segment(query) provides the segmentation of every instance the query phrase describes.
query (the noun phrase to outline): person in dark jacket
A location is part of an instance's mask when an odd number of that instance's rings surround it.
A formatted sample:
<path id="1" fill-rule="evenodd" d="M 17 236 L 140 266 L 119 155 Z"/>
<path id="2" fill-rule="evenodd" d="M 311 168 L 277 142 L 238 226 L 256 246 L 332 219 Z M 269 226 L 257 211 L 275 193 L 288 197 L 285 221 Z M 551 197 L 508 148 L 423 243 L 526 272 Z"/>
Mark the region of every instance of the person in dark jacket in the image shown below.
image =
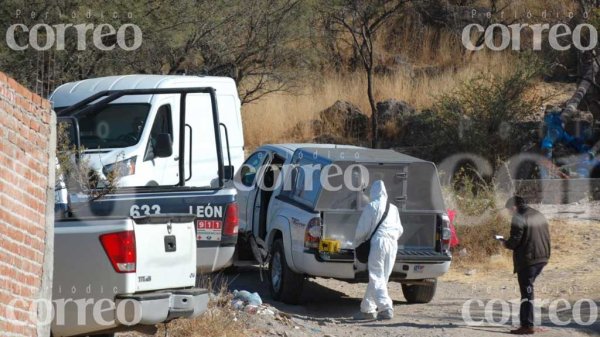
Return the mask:
<path id="1" fill-rule="evenodd" d="M 534 282 L 549 260 L 551 253 L 549 228 L 548 223 L 544 216 L 536 210 L 528 206 L 523 198 L 518 196 L 515 196 L 508 199 L 505 206 L 512 215 L 510 237 L 504 241 L 504 246 L 513 251 L 513 257 L 514 273 L 517 273 L 519 286 L 521 295 L 520 318 L 521 327 L 515 330 L 511 330 L 511 334 L 525 335 L 534 333 L 534 310 L 533 306 L 534 294 Z"/>

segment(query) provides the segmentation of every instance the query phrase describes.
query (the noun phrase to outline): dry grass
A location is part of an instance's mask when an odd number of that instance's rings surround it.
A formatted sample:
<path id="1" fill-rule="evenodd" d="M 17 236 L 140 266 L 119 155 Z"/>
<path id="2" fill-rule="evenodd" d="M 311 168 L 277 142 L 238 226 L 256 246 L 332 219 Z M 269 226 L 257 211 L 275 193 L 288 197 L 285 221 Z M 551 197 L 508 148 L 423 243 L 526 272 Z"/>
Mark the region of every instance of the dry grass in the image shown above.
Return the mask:
<path id="1" fill-rule="evenodd" d="M 377 101 L 392 98 L 406 101 L 418 109 L 429 108 L 440 94 L 452 91 L 459 83 L 482 74 L 505 75 L 513 70 L 518 53 L 510 51 L 496 52 L 486 50 L 473 53 L 465 53 L 459 36 L 443 29 L 419 26 L 415 18 L 402 16 L 380 32 L 375 42 L 377 64 L 392 67 L 396 71 L 388 75 L 376 75 L 374 88 Z M 366 75 L 361 71 L 353 73 L 337 73 L 313 74 L 315 79 L 303 89 L 294 92 L 269 95 L 256 102 L 243 106 L 243 120 L 247 147 L 251 150 L 265 143 L 310 141 L 316 136 L 308 123 L 301 123 L 314 119 L 318 113 L 338 100 L 346 100 L 355 104 L 367 115 L 371 114 L 366 92 Z M 509 4 L 504 14 L 507 19 L 517 16 L 519 22 L 540 22 L 546 20 L 541 17 L 544 10 L 548 20 L 559 20 L 578 7 L 575 0 L 500 0 L 497 8 L 504 8 L 505 4 Z M 532 93 L 547 97 L 551 104 L 561 101 L 566 97 L 547 85 L 541 85 Z M 342 57 L 348 58 L 350 54 L 348 47 L 341 43 Z M 489 0 L 475 1 L 471 6 L 489 6 Z M 388 132 L 398 132 L 392 127 Z M 532 17 L 527 18 L 529 10 Z"/>
<path id="2" fill-rule="evenodd" d="M 508 238 L 509 227 L 509 223 L 502 214 L 496 213 L 483 220 L 480 224 L 474 225 L 462 225 L 458 224 L 456 227 L 458 237 L 460 241 L 460 245 L 459 249 L 466 249 L 467 256 L 460 256 L 460 254 L 455 254 L 454 263 L 459 267 L 467 267 L 476 264 L 486 264 L 490 261 L 490 257 L 496 255 L 503 253 L 504 251 L 500 243 L 494 239 L 494 235 L 502 235 Z"/>
<path id="3" fill-rule="evenodd" d="M 246 323 L 238 317 L 237 312 L 231 308 L 212 304 L 204 314 L 192 320 L 187 319 L 175 320 L 167 325 L 170 336 L 184 337 L 244 337 L 248 336 Z M 156 336 L 164 336 L 164 326 L 160 326 Z"/>
<path id="4" fill-rule="evenodd" d="M 291 131 L 298 123 L 315 119 L 319 112 L 339 100 L 349 101 L 357 105 L 365 114 L 370 115 L 370 110 L 366 93 L 366 79 L 364 73 L 355 73 L 347 75 L 330 74 L 322 76 L 322 81 L 298 94 L 280 93 L 271 95 L 243 107 L 243 120 L 246 144 L 250 150 L 265 143 L 307 141 L 315 136 L 308 124 L 304 127 Z M 474 76 L 487 73 L 497 75 L 508 74 L 512 69 L 514 55 L 502 53 L 484 53 L 476 53 L 463 67 L 457 69 L 453 68 L 441 71 L 434 76 L 412 76 L 407 72 L 398 72 L 392 75 L 375 77 L 375 96 L 378 101 L 393 98 L 406 101 L 419 109 L 430 107 L 439 94 L 453 90 L 459 83 Z"/>

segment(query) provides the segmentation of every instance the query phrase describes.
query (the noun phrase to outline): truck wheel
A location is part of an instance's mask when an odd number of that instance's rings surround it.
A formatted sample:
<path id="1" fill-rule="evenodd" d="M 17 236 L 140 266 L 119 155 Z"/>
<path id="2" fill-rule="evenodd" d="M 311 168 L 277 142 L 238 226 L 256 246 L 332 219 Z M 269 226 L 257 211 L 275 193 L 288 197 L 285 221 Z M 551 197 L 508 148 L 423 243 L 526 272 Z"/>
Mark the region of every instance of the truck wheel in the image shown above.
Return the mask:
<path id="1" fill-rule="evenodd" d="M 277 239 L 273 244 L 272 252 L 269 267 L 270 291 L 273 299 L 289 304 L 298 304 L 304 280 L 304 276 L 300 274 L 293 272 L 289 267 L 286 260 L 283 242 L 281 239 Z"/>
<path id="2" fill-rule="evenodd" d="M 418 285 L 414 285 L 402 284 L 402 288 L 404 296 L 408 303 L 412 304 L 417 303 L 429 303 L 433 298 L 436 292 L 437 284 L 437 279 L 433 279 L 431 284 Z"/>

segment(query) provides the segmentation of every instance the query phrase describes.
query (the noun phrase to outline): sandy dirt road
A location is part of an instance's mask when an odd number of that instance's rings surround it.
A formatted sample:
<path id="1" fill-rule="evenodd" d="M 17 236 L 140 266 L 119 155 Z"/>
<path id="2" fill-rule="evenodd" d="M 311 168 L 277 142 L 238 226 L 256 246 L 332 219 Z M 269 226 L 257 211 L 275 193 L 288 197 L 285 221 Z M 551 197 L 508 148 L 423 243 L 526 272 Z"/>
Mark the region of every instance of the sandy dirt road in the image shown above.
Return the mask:
<path id="1" fill-rule="evenodd" d="M 519 293 L 516 277 L 512 272 L 511 257 L 508 253 L 492 257 L 488 263 L 472 266 L 455 263 L 450 272 L 440 279 L 437 292 L 433 302 L 426 304 L 410 305 L 405 302 L 400 284 L 390 283 L 389 290 L 394 302 L 396 317 L 391 321 L 352 321 L 352 317 L 358 310 L 366 284 L 351 284 L 341 281 L 325 279 L 310 279 L 305 283 L 301 305 L 291 306 L 270 299 L 266 272 L 263 272 L 264 282 L 260 281 L 258 267 L 237 268 L 234 272 L 223 275 L 229 284 L 229 290 L 242 289 L 259 292 L 265 302 L 292 316 L 293 326 L 280 324 L 267 319 L 251 318 L 251 325 L 267 331 L 266 335 L 307 336 L 453 336 L 461 337 L 498 336 L 506 335 L 512 324 L 518 325 L 518 309 L 509 305 L 510 300 L 518 301 Z M 540 336 L 557 337 L 600 336 L 600 314 L 593 308 L 600 308 L 600 222 L 596 216 L 591 220 L 576 219 L 566 213 L 552 217 L 553 250 L 551 260 L 536 282 L 536 298 L 547 302 L 541 305 L 542 317 Z M 585 322 L 592 320 L 593 324 L 587 326 L 578 324 L 572 310 L 565 309 L 565 301 L 572 305 L 580 301 L 590 299 L 593 305 L 581 302 L 580 319 Z M 477 327 L 466 323 L 463 308 L 468 301 L 473 301 L 469 311 L 474 321 L 481 322 Z M 493 324 L 502 320 L 504 313 L 515 316 L 503 325 Z M 467 276 L 464 271 L 475 269 L 474 275 Z M 549 312 L 557 312 L 553 323 Z M 552 310 L 550 305 L 554 302 L 559 310 Z M 556 323 L 557 319 L 568 324 Z M 503 311 L 502 304 L 509 308 Z"/>
<path id="2" fill-rule="evenodd" d="M 365 285 L 348 283 L 334 280 L 314 279 L 307 282 L 303 291 L 302 304 L 294 306 L 288 305 L 270 300 L 267 282 L 260 282 L 258 269 L 245 267 L 227 275 L 230 282 L 230 289 L 245 289 L 258 292 L 266 302 L 283 312 L 291 314 L 294 326 L 282 326 L 261 318 L 255 321 L 258 326 L 263 328 L 266 335 L 304 336 L 441 336 L 473 337 L 478 336 L 504 336 L 511 329 L 510 321 L 504 325 L 498 325 L 485 321 L 484 309 L 475 304 L 471 305 L 470 313 L 475 321 L 484 321 L 478 326 L 468 326 L 463 318 L 462 309 L 465 303 L 470 300 L 482 300 L 485 305 L 492 299 L 497 299 L 492 311 L 492 319 L 498 321 L 502 319 L 501 300 L 507 301 L 518 298 L 518 289 L 513 289 L 516 282 L 494 289 L 482 285 L 461 283 L 454 281 L 443 281 L 439 284 L 437 295 L 430 304 L 406 304 L 399 284 L 390 283 L 390 293 L 394 301 L 396 317 L 390 321 L 355 321 L 351 318 L 358 310 Z M 600 321 L 588 327 L 573 323 L 560 327 L 549 321 L 547 306 L 543 310 L 542 336 L 552 337 L 600 335 Z M 558 317 L 563 321 L 567 321 L 571 313 L 563 310 Z M 600 307 L 600 302 L 596 298 L 595 305 Z M 581 317 L 587 319 L 585 313 Z M 519 321 L 515 318 L 515 324 Z"/>

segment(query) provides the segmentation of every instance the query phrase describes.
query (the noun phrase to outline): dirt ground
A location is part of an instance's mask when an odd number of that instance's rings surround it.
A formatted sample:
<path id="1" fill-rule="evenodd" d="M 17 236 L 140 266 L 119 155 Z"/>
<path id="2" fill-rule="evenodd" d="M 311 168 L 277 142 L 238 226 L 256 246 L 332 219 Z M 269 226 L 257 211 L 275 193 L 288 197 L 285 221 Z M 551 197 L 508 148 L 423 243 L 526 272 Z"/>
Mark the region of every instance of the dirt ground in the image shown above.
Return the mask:
<path id="1" fill-rule="evenodd" d="M 489 263 L 475 266 L 454 266 L 448 274 L 441 278 L 435 298 L 430 304 L 409 305 L 405 302 L 400 284 L 391 283 L 389 287 L 391 296 L 394 300 L 395 318 L 390 321 L 352 321 L 352 317 L 358 310 L 365 285 L 325 279 L 310 279 L 303 290 L 302 303 L 294 307 L 270 300 L 267 281 L 261 282 L 258 269 L 254 267 L 238 268 L 235 272 L 225 275 L 231 289 L 244 289 L 258 292 L 265 302 L 290 315 L 291 320 L 282 320 L 256 315 L 250 319 L 254 335 L 277 336 L 427 336 L 496 336 L 506 334 L 518 321 L 518 310 L 511 309 L 515 318 L 502 325 L 494 324 L 491 319 L 499 322 L 502 318 L 501 301 L 519 300 L 519 293 L 516 277 L 512 272 L 511 258 L 509 253 L 491 257 Z M 587 326 L 577 324 L 571 310 L 560 310 L 565 304 L 560 302 L 558 318 L 563 322 L 571 319 L 571 323 L 561 327 L 549 319 L 549 304 L 559 299 L 566 300 L 573 304 L 582 299 L 591 299 L 600 308 L 600 204 L 589 205 L 574 204 L 567 206 L 535 206 L 550 218 L 553 241 L 552 259 L 536 282 L 536 298 L 547 301 L 542 306 L 542 325 L 539 332 L 543 336 L 551 337 L 600 335 L 600 315 L 586 304 L 582 304 L 581 321 L 596 318 L 595 324 Z M 490 319 L 486 320 L 484 310 L 477 303 L 470 306 L 472 318 L 483 323 L 477 326 L 469 326 L 463 318 L 462 309 L 468 300 L 481 300 L 486 304 L 497 298 Z M 465 275 L 468 270 L 473 275 Z"/>
<path id="2" fill-rule="evenodd" d="M 259 293 L 263 300 L 276 314 L 248 314 L 244 312 L 235 312 L 236 318 L 248 329 L 240 334 L 223 331 L 221 336 L 277 336 L 290 337 L 313 336 L 369 336 L 474 337 L 507 335 L 511 327 L 518 324 L 518 306 L 510 308 L 508 312 L 514 316 L 503 324 L 494 324 L 503 318 L 501 306 L 512 300 L 518 301 L 519 295 L 516 277 L 512 272 L 511 258 L 509 253 L 491 257 L 488 263 L 476 265 L 454 264 L 450 272 L 440 279 L 435 299 L 429 304 L 406 304 L 400 284 L 390 283 L 389 290 L 394 301 L 395 317 L 390 321 L 353 321 L 352 317 L 358 310 L 366 284 L 351 284 L 341 281 L 325 279 L 310 279 L 305 284 L 300 305 L 286 305 L 270 299 L 266 271 L 261 283 L 258 266 L 238 267 L 217 277 L 217 282 L 227 282 L 229 290 L 246 290 Z M 600 205 L 587 205 L 583 211 L 578 203 L 565 207 L 536 206 L 551 219 L 551 229 L 553 244 L 552 259 L 536 282 L 536 298 L 546 301 L 541 307 L 542 319 L 539 335 L 550 337 L 600 336 L 600 314 L 592 309 L 600 306 Z M 549 315 L 549 304 L 559 299 L 567 300 L 571 305 L 585 298 L 594 302 L 593 307 L 583 303 L 580 317 L 582 321 L 594 320 L 593 324 L 585 326 L 576 323 L 572 310 L 566 309 L 564 301 L 558 305 L 558 318 L 562 321 L 570 320 L 570 324 L 558 325 L 551 321 Z M 480 324 L 472 325 L 466 324 L 463 308 L 469 300 L 474 301 L 482 300 L 481 306 L 476 302 L 467 307 L 472 319 Z M 487 319 L 484 309 L 485 304 L 489 306 Z"/>

